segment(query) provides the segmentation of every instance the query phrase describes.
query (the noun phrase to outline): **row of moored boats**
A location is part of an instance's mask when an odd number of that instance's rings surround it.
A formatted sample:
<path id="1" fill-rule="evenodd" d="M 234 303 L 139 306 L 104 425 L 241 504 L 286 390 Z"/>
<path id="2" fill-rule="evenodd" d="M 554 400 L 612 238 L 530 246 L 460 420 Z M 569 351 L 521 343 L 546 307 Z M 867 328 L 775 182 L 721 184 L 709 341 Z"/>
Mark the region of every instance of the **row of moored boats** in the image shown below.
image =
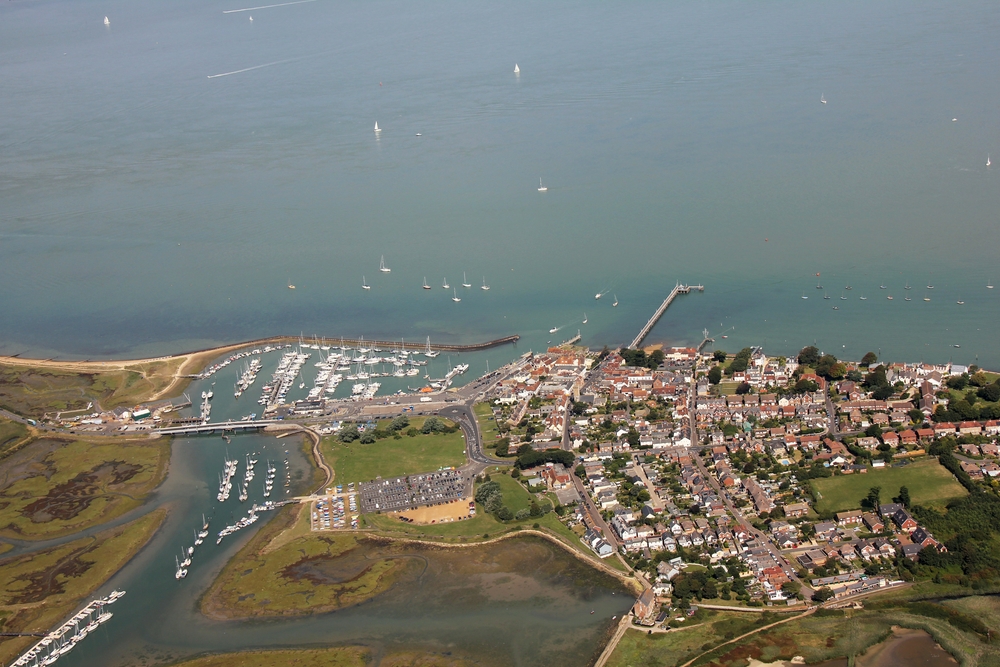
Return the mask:
<path id="1" fill-rule="evenodd" d="M 125 591 L 115 590 L 106 597 L 96 599 L 89 604 L 58 628 L 50 632 L 46 636 L 11 663 L 15 667 L 36 667 L 54 664 L 61 657 L 77 646 L 83 639 L 112 617 L 112 613 L 105 608 L 125 595 Z"/>

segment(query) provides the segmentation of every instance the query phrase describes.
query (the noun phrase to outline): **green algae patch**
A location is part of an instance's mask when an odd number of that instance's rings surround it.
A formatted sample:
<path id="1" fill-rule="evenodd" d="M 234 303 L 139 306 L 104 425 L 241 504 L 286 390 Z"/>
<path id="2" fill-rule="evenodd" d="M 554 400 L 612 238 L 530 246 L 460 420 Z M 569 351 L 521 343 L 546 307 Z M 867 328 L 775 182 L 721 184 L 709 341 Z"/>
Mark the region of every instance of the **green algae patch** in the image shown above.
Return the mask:
<path id="1" fill-rule="evenodd" d="M 0 537 L 28 540 L 50 539 L 72 534 L 110 520 L 141 505 L 147 495 L 158 486 L 166 474 L 170 453 L 170 441 L 105 438 L 75 438 L 43 435 L 0 461 Z"/>
<path id="2" fill-rule="evenodd" d="M 204 656 L 177 663 L 173 663 L 174 667 L 270 667 L 292 665 L 299 667 L 363 667 L 370 664 L 372 654 L 368 648 L 350 646 L 323 649 L 277 650 L 248 651 Z"/>
<path id="3" fill-rule="evenodd" d="M 150 539 L 166 517 L 166 510 L 159 509 L 128 523 L 91 536 L 39 551 L 0 560 L 0 630 L 10 633 L 47 631 L 68 615 L 128 562 Z M 19 653 L 38 640 L 34 637 L 7 638 L 0 646 L 0 663 L 6 664 Z"/>

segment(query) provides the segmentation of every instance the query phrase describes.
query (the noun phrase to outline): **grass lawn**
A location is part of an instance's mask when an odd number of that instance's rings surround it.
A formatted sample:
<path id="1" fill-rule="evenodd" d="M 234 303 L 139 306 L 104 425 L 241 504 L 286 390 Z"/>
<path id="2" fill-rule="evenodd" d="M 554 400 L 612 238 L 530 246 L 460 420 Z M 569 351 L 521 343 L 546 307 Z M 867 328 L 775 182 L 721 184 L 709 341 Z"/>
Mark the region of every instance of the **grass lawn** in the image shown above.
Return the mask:
<path id="1" fill-rule="evenodd" d="M 0 627 L 5 632 L 36 632 L 49 630 L 122 567 L 149 541 L 166 516 L 166 510 L 159 509 L 131 522 L 97 534 L 36 552 L 0 561 Z M 0 646 L 0 662 L 6 664 L 21 651 L 39 640 L 35 637 L 6 638 Z"/>
<path id="2" fill-rule="evenodd" d="M 236 665 L 243 667 L 273 667 L 277 665 L 294 665 L 298 667 L 363 667 L 370 664 L 372 660 L 371 650 L 366 647 L 347 646 L 321 649 L 252 651 L 211 655 L 171 664 L 175 667 L 232 667 Z"/>
<path id="3" fill-rule="evenodd" d="M 380 476 L 386 478 L 418 473 L 435 471 L 442 467 L 459 467 L 466 463 L 464 438 L 460 430 L 452 433 L 419 434 L 413 437 L 403 435 L 401 439 L 386 438 L 371 444 L 361 444 L 357 441 L 349 444 L 341 443 L 333 436 L 323 439 L 321 446 L 325 460 L 333 467 L 337 484 L 368 481 Z M 425 418 L 415 418 L 410 421 L 412 427 L 421 428 Z"/>
<path id="4" fill-rule="evenodd" d="M 29 432 L 26 426 L 22 423 L 4 419 L 0 419 L 0 457 L 5 456 L 8 449 L 16 445 L 27 437 Z"/>
<path id="5" fill-rule="evenodd" d="M 816 511 L 841 511 L 860 508 L 860 502 L 867 494 L 871 487 L 880 486 L 883 502 L 887 502 L 898 493 L 900 487 L 905 486 L 909 489 L 913 503 L 942 509 L 950 500 L 964 496 L 967 492 L 950 473 L 932 457 L 899 467 L 889 467 L 881 470 L 869 468 L 868 473 L 832 477 L 812 480 L 814 488 L 821 496 L 816 505 Z"/>
<path id="6" fill-rule="evenodd" d="M 157 487 L 165 475 L 170 455 L 169 440 L 98 438 L 79 439 L 59 436 L 38 438 L 0 461 L 0 535 L 20 539 L 49 539 L 70 534 L 109 520 L 140 505 L 147 494 Z"/>
<path id="7" fill-rule="evenodd" d="M 500 432 L 491 407 L 488 403 L 479 402 L 474 405 L 474 411 L 481 434 L 484 447 L 489 447 L 495 444 L 496 439 L 500 437 Z"/>

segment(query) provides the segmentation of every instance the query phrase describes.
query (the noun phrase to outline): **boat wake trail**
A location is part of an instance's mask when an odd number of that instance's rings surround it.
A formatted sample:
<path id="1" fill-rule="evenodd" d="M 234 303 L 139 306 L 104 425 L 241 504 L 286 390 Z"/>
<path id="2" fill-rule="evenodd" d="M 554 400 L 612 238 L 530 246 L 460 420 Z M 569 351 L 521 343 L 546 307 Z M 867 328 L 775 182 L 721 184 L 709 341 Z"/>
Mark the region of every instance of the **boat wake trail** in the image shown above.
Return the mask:
<path id="1" fill-rule="evenodd" d="M 263 9 L 280 7 L 284 6 L 301 4 L 314 2 L 318 0 L 294 0 L 294 1 L 277 4 L 272 4 L 270 5 L 228 10 L 225 10 L 221 13 L 225 14 L 259 10 Z"/>
<path id="2" fill-rule="evenodd" d="M 254 66 L 233 71 L 206 76 L 209 79 L 218 78 L 273 66 L 283 64 L 304 60 L 308 58 L 315 57 L 323 54 L 317 54 L 309 56 L 305 56 L 294 58 L 281 60 Z"/>

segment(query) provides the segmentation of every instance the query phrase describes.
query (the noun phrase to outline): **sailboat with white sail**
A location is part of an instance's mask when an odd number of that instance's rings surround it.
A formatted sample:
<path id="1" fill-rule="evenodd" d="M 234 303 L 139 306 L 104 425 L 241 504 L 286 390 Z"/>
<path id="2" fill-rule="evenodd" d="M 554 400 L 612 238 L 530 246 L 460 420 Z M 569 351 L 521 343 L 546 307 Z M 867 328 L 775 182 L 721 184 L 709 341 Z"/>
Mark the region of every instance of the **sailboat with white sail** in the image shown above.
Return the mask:
<path id="1" fill-rule="evenodd" d="M 486 283 L 485 278 L 485 276 L 483 276 L 483 282 L 480 290 L 487 291 L 490 289 L 490 286 Z"/>
<path id="2" fill-rule="evenodd" d="M 431 286 L 427 283 L 426 278 L 427 277 L 424 277 L 422 287 L 426 290 L 430 290 Z"/>
<path id="3" fill-rule="evenodd" d="M 380 260 L 380 264 L 379 271 L 385 273 L 391 272 L 391 269 L 386 266 L 385 263 L 384 259 L 384 255 L 382 255 Z"/>
<path id="4" fill-rule="evenodd" d="M 378 134 L 382 131 L 381 128 L 380 129 L 376 120 L 374 127 L 374 131 L 377 135 Z"/>
<path id="5" fill-rule="evenodd" d="M 463 272 L 463 279 L 462 286 L 465 288 L 471 288 L 471 284 L 467 282 L 466 272 Z"/>
<path id="6" fill-rule="evenodd" d="M 371 286 L 366 283 L 366 279 L 363 275 L 363 281 L 362 288 L 365 290 L 370 290 Z"/>
<path id="7" fill-rule="evenodd" d="M 457 288 L 453 288 L 453 296 L 452 298 L 453 302 L 457 302 L 456 303 L 461 301 L 461 298 L 457 297 Z"/>

